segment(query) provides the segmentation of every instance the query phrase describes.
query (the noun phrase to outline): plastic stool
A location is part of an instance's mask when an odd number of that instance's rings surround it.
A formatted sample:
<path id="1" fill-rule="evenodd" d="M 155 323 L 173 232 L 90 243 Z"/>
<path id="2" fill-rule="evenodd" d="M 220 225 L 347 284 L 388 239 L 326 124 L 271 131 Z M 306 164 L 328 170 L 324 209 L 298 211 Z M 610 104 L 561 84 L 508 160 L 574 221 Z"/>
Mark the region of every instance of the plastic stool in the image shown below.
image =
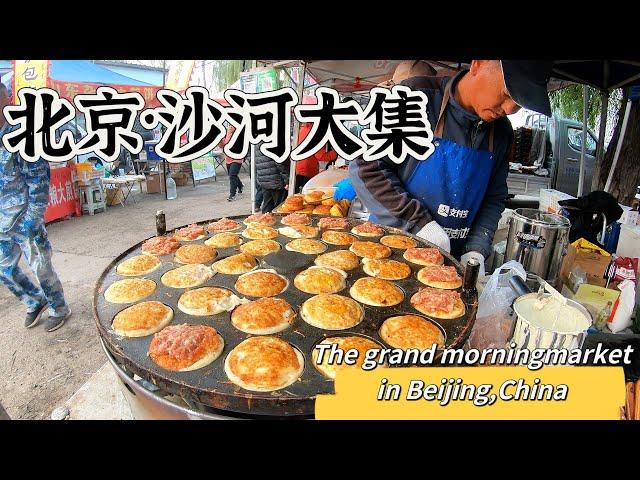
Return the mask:
<path id="1" fill-rule="evenodd" d="M 97 181 L 92 181 L 87 184 L 80 184 L 79 187 L 82 206 L 82 212 L 90 213 L 88 214 L 93 216 L 97 209 L 98 210 L 106 211 L 106 205 L 104 191 L 103 187 L 99 179 L 94 179 Z"/>

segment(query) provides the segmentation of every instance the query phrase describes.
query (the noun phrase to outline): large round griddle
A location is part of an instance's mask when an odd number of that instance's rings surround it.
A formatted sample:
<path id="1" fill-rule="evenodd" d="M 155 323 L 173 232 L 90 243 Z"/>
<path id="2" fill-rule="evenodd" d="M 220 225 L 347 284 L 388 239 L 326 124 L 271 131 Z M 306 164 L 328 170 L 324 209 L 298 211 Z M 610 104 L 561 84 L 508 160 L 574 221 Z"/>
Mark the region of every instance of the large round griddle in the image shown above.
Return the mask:
<path id="1" fill-rule="evenodd" d="M 390 258 L 409 264 L 413 274 L 407 279 L 393 282 L 404 291 L 405 297 L 402 303 L 393 307 L 371 307 L 363 304 L 365 318 L 360 324 L 347 330 L 335 331 L 324 330 L 309 325 L 300 318 L 299 311 L 302 303 L 313 296 L 300 291 L 293 284 L 293 279 L 301 271 L 313 265 L 317 255 L 307 255 L 286 250 L 284 246 L 291 238 L 279 236 L 275 240 L 283 246 L 280 251 L 264 257 L 257 257 L 259 268 L 271 268 L 289 279 L 289 289 L 277 296 L 289 302 L 297 314 L 293 326 L 276 335 L 300 350 L 305 358 L 305 368 L 299 380 L 286 388 L 272 392 L 252 392 L 237 386 L 228 379 L 223 368 L 225 358 L 234 347 L 251 335 L 239 331 L 230 323 L 231 312 L 210 316 L 190 316 L 177 309 L 177 301 L 185 290 L 165 287 L 159 280 L 164 273 L 181 265 L 174 261 L 173 254 L 159 257 L 163 264 L 155 271 L 142 277 L 154 280 L 157 285 L 156 292 L 141 301 L 158 300 L 171 307 L 174 312 L 173 323 L 205 324 L 214 327 L 225 340 L 224 352 L 213 363 L 201 369 L 189 372 L 172 372 L 161 368 L 151 361 L 147 353 L 152 337 L 126 338 L 116 335 L 111 328 L 112 319 L 117 313 L 132 304 L 111 304 L 104 299 L 104 292 L 110 284 L 123 278 L 115 272 L 117 265 L 129 257 L 141 254 L 141 242 L 130 248 L 113 260 L 98 280 L 94 291 L 93 308 L 98 330 L 107 348 L 122 366 L 163 390 L 180 396 L 188 402 L 193 402 L 234 414 L 281 416 L 313 416 L 316 395 L 334 393 L 334 382 L 321 374 L 312 363 L 311 354 L 313 347 L 326 337 L 358 334 L 369 338 L 388 348 L 377 332 L 386 318 L 403 313 L 421 314 L 410 305 L 409 298 L 423 286 L 416 278 L 416 273 L 422 267 L 403 260 L 403 250 L 393 249 Z M 460 347 L 469 335 L 475 318 L 477 307 L 477 294 L 462 295 L 466 308 L 465 316 L 452 320 L 430 319 L 445 332 L 446 347 Z M 238 276 L 217 273 L 202 286 L 225 287 L 241 297 L 233 288 Z M 367 276 L 361 268 L 348 272 L 347 287 L 337 294 L 348 296 L 351 285 L 358 279 Z M 443 251 L 446 265 L 454 265 L 462 277 L 463 272 L 459 262 Z M 217 260 L 238 253 L 238 247 L 218 250 Z M 408 234 L 393 228 L 381 226 L 387 234 Z M 349 218 L 349 225 L 344 231 L 348 232 L 361 221 Z M 419 242 L 417 246 L 435 246 L 412 235 L 407 235 Z M 327 244 L 327 252 L 349 247 Z M 283 227 L 279 220 L 285 215 L 273 214 L 278 219 L 273 228 Z M 360 237 L 361 240 L 379 241 L 380 237 Z M 311 215 L 312 223 L 315 227 L 320 216 Z M 203 243 L 210 235 L 203 239 L 182 244 Z M 230 217 L 241 223 L 246 216 Z M 211 220 L 200 224 L 206 227 Z"/>

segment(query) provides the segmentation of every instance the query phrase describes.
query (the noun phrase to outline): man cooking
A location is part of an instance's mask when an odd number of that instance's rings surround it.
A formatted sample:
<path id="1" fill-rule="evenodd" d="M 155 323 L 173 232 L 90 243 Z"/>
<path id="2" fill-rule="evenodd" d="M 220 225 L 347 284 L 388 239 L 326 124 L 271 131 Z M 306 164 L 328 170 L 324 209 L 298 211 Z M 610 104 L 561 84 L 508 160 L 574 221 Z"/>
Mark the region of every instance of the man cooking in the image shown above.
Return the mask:
<path id="1" fill-rule="evenodd" d="M 360 158 L 350 163 L 349 174 L 356 193 L 369 212 L 371 221 L 403 229 L 437 245 L 460 259 L 463 265 L 471 258 L 478 259 L 484 275 L 484 260 L 491 252 L 492 241 L 507 198 L 508 157 L 513 139 L 513 130 L 506 116 L 515 113 L 522 107 L 550 116 L 551 112 L 546 86 L 551 70 L 551 62 L 496 60 L 473 60 L 469 68 L 452 77 L 416 77 L 405 80 L 402 84 L 423 91 L 428 98 L 427 113 L 434 135 L 435 151 L 427 160 L 419 161 L 409 157 L 400 165 L 386 159 L 367 162 Z"/>

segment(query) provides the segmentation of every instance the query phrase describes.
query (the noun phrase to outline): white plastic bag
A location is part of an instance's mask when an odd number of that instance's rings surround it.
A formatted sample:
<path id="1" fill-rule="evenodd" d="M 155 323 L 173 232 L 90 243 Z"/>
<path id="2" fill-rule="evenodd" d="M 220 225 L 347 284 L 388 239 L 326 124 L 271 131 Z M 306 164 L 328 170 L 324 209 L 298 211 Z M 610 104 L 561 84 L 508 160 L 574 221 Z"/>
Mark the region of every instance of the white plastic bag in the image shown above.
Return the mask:
<path id="1" fill-rule="evenodd" d="M 526 280 L 526 272 L 523 266 L 517 261 L 510 261 L 496 269 L 490 277 L 478 301 L 479 305 L 475 323 L 469 339 L 469 346 L 476 349 L 497 348 L 504 348 L 509 338 L 515 319 L 511 311 L 511 305 L 517 296 L 516 292 L 509 286 L 509 279 L 515 275 L 519 276 L 522 280 Z"/>
<path id="2" fill-rule="evenodd" d="M 608 319 L 608 327 L 613 333 L 617 333 L 631 326 L 632 322 L 631 318 L 635 303 L 635 283 L 631 280 L 625 280 L 618 284 L 618 288 L 621 292 L 621 293 L 614 306 L 614 314 Z"/>

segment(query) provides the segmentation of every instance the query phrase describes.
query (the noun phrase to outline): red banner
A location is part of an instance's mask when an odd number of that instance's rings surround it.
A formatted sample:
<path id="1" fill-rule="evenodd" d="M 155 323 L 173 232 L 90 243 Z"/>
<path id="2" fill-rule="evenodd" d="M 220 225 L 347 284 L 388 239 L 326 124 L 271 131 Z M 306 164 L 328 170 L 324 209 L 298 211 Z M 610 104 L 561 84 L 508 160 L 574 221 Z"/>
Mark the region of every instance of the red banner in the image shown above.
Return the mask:
<path id="1" fill-rule="evenodd" d="M 49 201 L 47 209 L 45 213 L 45 223 L 68 216 L 73 215 L 81 216 L 81 206 L 80 201 L 75 184 L 72 180 L 72 167 L 60 167 L 58 168 L 51 168 L 51 177 L 49 191 Z"/>
<path id="2" fill-rule="evenodd" d="M 73 102 L 73 98 L 77 95 L 82 94 L 88 94 L 95 93 L 97 88 L 104 85 L 89 83 L 80 83 L 54 80 L 49 78 L 49 87 L 57 91 L 61 97 Z M 120 93 L 137 92 L 141 94 L 145 103 L 145 107 L 155 107 L 160 105 L 156 97 L 157 91 L 163 88 L 159 86 L 138 86 L 116 85 L 108 85 Z"/>

